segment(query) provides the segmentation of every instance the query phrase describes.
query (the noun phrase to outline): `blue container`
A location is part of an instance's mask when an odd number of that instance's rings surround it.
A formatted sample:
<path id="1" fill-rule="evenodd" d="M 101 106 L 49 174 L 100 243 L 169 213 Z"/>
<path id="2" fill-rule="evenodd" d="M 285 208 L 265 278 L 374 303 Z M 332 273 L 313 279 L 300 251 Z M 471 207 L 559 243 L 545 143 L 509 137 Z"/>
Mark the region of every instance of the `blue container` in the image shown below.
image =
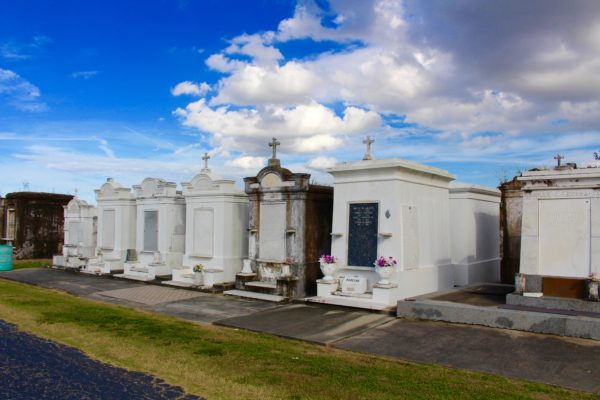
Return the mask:
<path id="1" fill-rule="evenodd" d="M 13 250 L 12 246 L 8 245 L 0 245 L 0 271 L 5 271 L 12 270 L 13 266 Z"/>

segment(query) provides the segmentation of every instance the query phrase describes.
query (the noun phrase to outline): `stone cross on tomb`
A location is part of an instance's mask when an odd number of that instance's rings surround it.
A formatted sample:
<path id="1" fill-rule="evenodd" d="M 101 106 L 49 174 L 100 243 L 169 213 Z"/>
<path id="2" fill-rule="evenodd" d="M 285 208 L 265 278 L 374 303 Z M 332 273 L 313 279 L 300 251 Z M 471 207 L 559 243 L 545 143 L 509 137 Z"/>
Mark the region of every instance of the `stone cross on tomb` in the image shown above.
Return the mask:
<path id="1" fill-rule="evenodd" d="M 371 136 L 367 136 L 367 137 L 364 141 L 363 139 L 363 144 L 366 144 L 366 151 L 364 155 L 363 160 L 371 160 L 373 159 L 371 153 L 371 144 L 374 143 L 374 140 L 369 137 Z"/>
<path id="2" fill-rule="evenodd" d="M 202 158 L 203 162 L 204 160 L 204 170 L 208 170 L 208 160 L 211 158 L 207 152 L 205 152 L 203 157 Z"/>
<path id="3" fill-rule="evenodd" d="M 276 159 L 276 150 L 277 146 L 281 144 L 274 136 L 269 144 L 269 147 L 272 147 L 272 159 Z"/>
<path id="4" fill-rule="evenodd" d="M 565 157 L 559 154 L 557 154 L 554 158 L 556 161 L 557 159 L 557 166 L 561 166 L 561 160 Z"/>

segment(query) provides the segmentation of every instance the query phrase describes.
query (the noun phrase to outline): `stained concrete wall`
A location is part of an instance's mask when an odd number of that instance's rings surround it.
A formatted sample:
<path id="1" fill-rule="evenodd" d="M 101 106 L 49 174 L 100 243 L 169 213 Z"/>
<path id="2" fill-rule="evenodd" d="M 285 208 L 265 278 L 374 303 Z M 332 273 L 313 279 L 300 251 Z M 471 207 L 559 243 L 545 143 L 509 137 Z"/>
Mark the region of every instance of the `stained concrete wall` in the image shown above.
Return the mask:
<path id="1" fill-rule="evenodd" d="M 499 187 L 501 194 L 500 216 L 501 236 L 501 255 L 502 259 L 501 266 L 501 279 L 502 283 L 513 284 L 515 275 L 519 271 L 521 247 L 521 227 L 523 200 L 522 183 L 515 177 L 513 180 L 502 183 Z"/>
<path id="2" fill-rule="evenodd" d="M 17 192 L 7 194 L 4 203 L 1 219 L 6 222 L 7 210 L 15 209 L 15 236 L 12 242 L 14 249 L 15 258 L 19 259 L 38 258 L 50 258 L 56 254 L 61 253 L 64 235 L 64 208 L 74 196 L 70 195 L 32 192 Z M 6 235 L 5 226 L 1 234 Z"/>

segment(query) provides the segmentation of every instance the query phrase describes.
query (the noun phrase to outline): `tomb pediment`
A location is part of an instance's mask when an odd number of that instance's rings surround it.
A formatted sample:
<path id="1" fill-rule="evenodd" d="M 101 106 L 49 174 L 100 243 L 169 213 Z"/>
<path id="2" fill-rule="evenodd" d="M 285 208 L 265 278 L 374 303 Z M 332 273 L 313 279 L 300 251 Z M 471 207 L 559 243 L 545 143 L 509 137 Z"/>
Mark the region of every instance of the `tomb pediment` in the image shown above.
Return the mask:
<path id="1" fill-rule="evenodd" d="M 139 185 L 134 185 L 133 187 L 138 198 L 149 198 L 161 196 L 167 196 L 174 197 L 177 195 L 176 188 L 176 184 L 172 182 L 168 182 L 162 179 L 158 178 L 147 178 Z"/>
<path id="2" fill-rule="evenodd" d="M 95 190 L 96 195 L 96 199 L 116 199 L 120 198 L 125 199 L 130 199 L 132 196 L 130 188 L 125 188 L 119 183 L 114 181 L 112 178 L 108 178 L 106 182 L 102 185 L 100 189 Z"/>
<path id="3" fill-rule="evenodd" d="M 261 187 L 266 188 L 266 189 L 279 187 L 283 186 L 282 183 L 283 183 L 281 178 L 278 174 L 271 172 L 266 174 L 262 177 L 262 178 L 260 182 Z"/>
<path id="4" fill-rule="evenodd" d="M 192 180 L 190 185 L 190 189 L 203 190 L 217 190 L 218 186 L 208 174 L 203 173 L 195 176 Z"/>

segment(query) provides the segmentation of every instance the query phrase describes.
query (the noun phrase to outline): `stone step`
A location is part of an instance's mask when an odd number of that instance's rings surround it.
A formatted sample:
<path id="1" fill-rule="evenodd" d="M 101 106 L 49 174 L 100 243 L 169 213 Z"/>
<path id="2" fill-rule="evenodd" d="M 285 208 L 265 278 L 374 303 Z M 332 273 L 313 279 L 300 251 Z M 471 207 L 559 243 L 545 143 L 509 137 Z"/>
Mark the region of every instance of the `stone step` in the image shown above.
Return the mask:
<path id="1" fill-rule="evenodd" d="M 120 274 L 116 274 L 112 277 L 141 281 L 142 281 L 146 282 L 154 280 L 145 275 L 134 275 Z"/>
<path id="2" fill-rule="evenodd" d="M 220 283 L 216 283 L 214 284 L 214 288 L 215 288 L 222 291 L 235 289 L 235 282 L 224 282 Z"/>
<path id="3" fill-rule="evenodd" d="M 324 304 L 328 304 L 347 307 L 366 309 L 375 310 L 379 311 L 394 307 L 394 305 L 376 302 L 371 299 L 365 298 L 354 297 L 346 296 L 340 296 L 322 297 L 316 296 L 314 297 L 305 298 L 307 302 L 311 302 Z"/>
<path id="4" fill-rule="evenodd" d="M 241 297 L 251 299 L 261 300 L 275 302 L 283 302 L 289 300 L 282 296 L 262 293 L 240 290 L 229 290 L 222 293 L 226 295 Z"/>
<path id="5" fill-rule="evenodd" d="M 192 288 L 196 286 L 190 283 L 183 282 L 170 280 L 167 281 L 163 281 L 161 282 L 162 284 L 176 287 L 188 288 Z"/>
<path id="6" fill-rule="evenodd" d="M 600 340 L 600 319 L 586 316 L 575 316 L 549 313 L 547 309 L 543 312 L 535 311 L 517 310 L 486 306 L 480 306 L 424 299 L 413 301 L 398 301 L 397 308 L 397 316 L 455 323 L 470 324 L 532 332 L 584 338 Z"/>
<path id="7" fill-rule="evenodd" d="M 275 282 L 250 281 L 252 282 L 248 282 L 244 284 L 245 290 L 259 293 L 270 294 L 275 294 L 277 286 Z"/>

